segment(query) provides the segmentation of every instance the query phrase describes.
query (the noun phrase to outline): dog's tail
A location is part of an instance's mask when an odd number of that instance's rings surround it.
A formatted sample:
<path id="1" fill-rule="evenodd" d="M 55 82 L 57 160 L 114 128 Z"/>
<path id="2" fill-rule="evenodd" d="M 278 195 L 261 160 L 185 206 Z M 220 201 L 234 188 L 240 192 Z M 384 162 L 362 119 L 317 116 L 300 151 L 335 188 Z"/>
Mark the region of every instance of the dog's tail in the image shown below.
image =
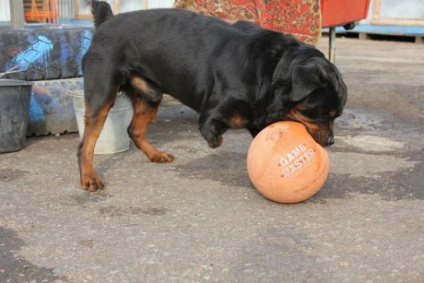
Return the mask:
<path id="1" fill-rule="evenodd" d="M 106 2 L 104 1 L 92 0 L 88 3 L 91 4 L 91 9 L 94 19 L 94 24 L 97 29 L 100 25 L 114 16 L 110 5 Z"/>

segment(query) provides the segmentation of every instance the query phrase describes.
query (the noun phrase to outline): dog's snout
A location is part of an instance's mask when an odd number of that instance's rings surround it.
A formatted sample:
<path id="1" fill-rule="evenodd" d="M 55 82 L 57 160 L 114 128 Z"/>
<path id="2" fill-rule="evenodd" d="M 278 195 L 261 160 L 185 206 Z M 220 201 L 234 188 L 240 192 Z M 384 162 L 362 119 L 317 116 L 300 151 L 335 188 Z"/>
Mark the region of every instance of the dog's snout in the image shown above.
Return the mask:
<path id="1" fill-rule="evenodd" d="M 314 131 L 307 127 L 307 130 L 314 140 L 323 147 L 325 147 L 333 145 L 335 142 L 334 135 L 333 135 L 331 130 L 325 129 L 321 131 Z"/>

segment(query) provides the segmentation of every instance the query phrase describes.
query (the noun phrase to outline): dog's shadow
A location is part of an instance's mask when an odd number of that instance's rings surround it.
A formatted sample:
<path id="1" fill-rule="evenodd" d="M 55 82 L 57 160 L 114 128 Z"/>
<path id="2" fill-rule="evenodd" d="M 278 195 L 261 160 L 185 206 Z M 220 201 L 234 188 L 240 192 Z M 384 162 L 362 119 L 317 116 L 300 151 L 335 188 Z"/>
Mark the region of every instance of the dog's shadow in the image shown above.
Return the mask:
<path id="1" fill-rule="evenodd" d="M 181 178 L 185 178 L 203 180 L 207 179 L 224 183 L 227 185 L 241 187 L 252 187 L 248 176 L 246 162 L 246 155 L 241 153 L 233 152 L 218 152 L 199 158 L 185 164 L 176 166 L 175 169 Z"/>

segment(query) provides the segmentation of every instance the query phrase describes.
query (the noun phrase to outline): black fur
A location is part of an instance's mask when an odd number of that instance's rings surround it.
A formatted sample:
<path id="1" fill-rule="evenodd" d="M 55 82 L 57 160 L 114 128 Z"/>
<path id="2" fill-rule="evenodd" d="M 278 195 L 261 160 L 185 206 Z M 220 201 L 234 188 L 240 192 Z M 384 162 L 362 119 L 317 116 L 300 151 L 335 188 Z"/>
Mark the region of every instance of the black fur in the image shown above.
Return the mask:
<path id="1" fill-rule="evenodd" d="M 103 77 L 97 81 L 115 82 L 124 87 L 133 73 L 139 74 L 161 92 L 169 94 L 200 113 L 199 128 L 212 146 L 214 137 L 210 137 L 210 128 L 215 125 L 214 136 L 222 134 L 228 128 L 227 121 L 235 110 L 247 119 L 246 126 L 256 132 L 274 121 L 285 120 L 285 114 L 297 103 L 318 89 L 326 88 L 329 93 L 317 99 L 325 99 L 334 106 L 331 110 L 341 111 L 346 101 L 346 88 L 336 67 L 328 61 L 320 51 L 297 40 L 290 36 L 257 27 L 250 23 L 240 22 L 232 25 L 220 20 L 177 9 L 149 10 L 121 14 L 111 18 L 112 12 L 108 3 L 93 1 L 93 12 L 98 29 L 85 59 L 85 65 L 90 64 L 90 58 L 95 57 L 101 60 L 96 67 L 107 70 L 109 78 Z M 275 68 L 282 57 L 284 63 L 276 82 L 271 81 Z M 86 80 L 96 73 L 86 72 L 84 76 Z M 316 113 L 316 115 L 329 116 L 329 113 Z"/>
<path id="2" fill-rule="evenodd" d="M 111 9 L 110 5 L 106 2 L 93 0 L 94 1 L 88 1 L 89 6 L 91 3 L 93 18 L 94 16 L 94 24 L 96 28 L 102 23 L 113 17 L 113 12 Z"/>

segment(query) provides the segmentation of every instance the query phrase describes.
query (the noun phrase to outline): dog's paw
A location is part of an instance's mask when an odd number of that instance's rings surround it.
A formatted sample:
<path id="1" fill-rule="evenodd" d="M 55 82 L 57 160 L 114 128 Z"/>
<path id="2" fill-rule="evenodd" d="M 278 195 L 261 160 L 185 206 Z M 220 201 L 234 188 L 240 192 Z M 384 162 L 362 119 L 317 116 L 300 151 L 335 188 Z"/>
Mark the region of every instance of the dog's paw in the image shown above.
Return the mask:
<path id="1" fill-rule="evenodd" d="M 220 146 L 223 142 L 223 137 L 221 136 L 217 136 L 219 137 L 215 137 L 208 139 L 208 145 L 212 148 L 216 148 Z"/>
<path id="2" fill-rule="evenodd" d="M 104 185 L 102 181 L 99 177 L 94 174 L 85 174 L 81 179 L 81 188 L 87 191 L 91 192 L 95 192 L 95 191 L 104 189 Z"/>
<path id="3" fill-rule="evenodd" d="M 174 160 L 174 156 L 172 154 L 165 152 L 160 152 L 160 151 L 156 153 L 149 159 L 153 162 L 160 163 L 168 163 L 173 161 Z"/>
<path id="4" fill-rule="evenodd" d="M 221 122 L 217 120 L 211 119 L 209 119 L 207 123 L 205 123 L 200 127 L 200 131 L 210 147 L 212 148 L 216 148 L 220 146 L 223 142 L 223 138 L 222 135 L 228 128 L 226 125 Z"/>

